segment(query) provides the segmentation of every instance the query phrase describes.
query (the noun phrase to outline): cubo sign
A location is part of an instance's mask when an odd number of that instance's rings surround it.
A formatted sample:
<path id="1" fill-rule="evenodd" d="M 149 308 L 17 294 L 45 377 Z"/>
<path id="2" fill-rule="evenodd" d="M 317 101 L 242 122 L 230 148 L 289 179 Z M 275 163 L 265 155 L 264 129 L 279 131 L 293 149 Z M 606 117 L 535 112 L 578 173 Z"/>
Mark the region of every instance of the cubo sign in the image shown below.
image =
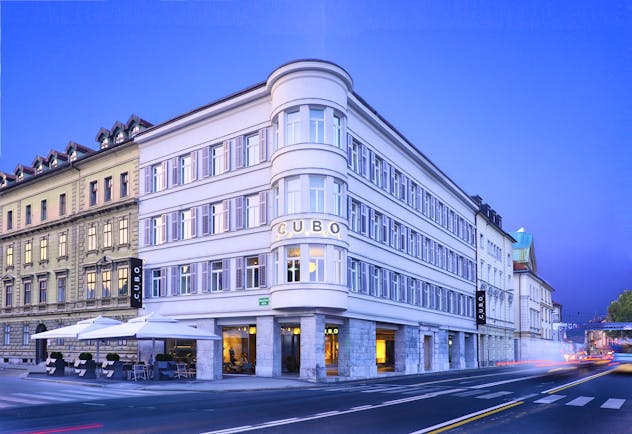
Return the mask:
<path id="1" fill-rule="evenodd" d="M 131 272 L 130 275 L 130 307 L 137 308 L 142 308 L 142 293 L 143 283 L 142 272 L 143 268 L 142 264 L 142 260 L 138 258 L 131 258 L 130 261 Z"/>
<path id="2" fill-rule="evenodd" d="M 279 223 L 276 228 L 275 234 L 277 240 L 302 236 L 317 236 L 341 239 L 341 230 L 339 222 L 317 219 L 297 219 L 287 222 Z"/>
<path id="3" fill-rule="evenodd" d="M 486 325 L 486 295 L 485 291 L 478 291 L 477 289 L 476 294 L 476 325 Z"/>

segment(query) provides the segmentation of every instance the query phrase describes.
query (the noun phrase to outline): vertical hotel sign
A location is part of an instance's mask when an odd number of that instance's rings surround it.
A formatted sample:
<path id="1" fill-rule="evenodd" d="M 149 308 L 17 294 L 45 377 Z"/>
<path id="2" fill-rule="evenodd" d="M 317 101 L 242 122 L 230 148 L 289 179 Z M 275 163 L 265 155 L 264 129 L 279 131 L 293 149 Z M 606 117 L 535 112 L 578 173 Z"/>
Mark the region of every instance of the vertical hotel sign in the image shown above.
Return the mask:
<path id="1" fill-rule="evenodd" d="M 486 325 L 486 294 L 484 290 L 482 291 L 476 290 L 476 325 Z"/>
<path id="2" fill-rule="evenodd" d="M 131 270 L 130 281 L 130 306 L 133 308 L 142 308 L 142 290 L 143 286 L 142 271 L 142 260 L 138 258 L 131 258 L 130 261 Z"/>

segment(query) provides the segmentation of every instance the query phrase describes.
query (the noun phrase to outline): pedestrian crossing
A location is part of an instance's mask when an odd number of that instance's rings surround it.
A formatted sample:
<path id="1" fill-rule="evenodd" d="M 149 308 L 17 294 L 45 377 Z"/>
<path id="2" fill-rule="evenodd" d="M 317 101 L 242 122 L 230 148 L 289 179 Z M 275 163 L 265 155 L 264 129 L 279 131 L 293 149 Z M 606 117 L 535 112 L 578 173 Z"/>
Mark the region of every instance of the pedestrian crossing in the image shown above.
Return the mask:
<path id="1" fill-rule="evenodd" d="M 474 398 L 484 400 L 490 400 L 498 398 L 508 398 L 526 401 L 530 401 L 536 404 L 550 404 L 557 403 L 572 407 L 577 407 L 596 406 L 603 409 L 619 410 L 629 401 L 631 406 L 632 400 L 628 400 L 620 398 L 605 398 L 601 400 L 593 396 L 573 396 L 553 394 L 549 395 L 535 394 L 524 396 L 517 396 L 515 392 L 511 391 L 494 391 L 487 389 L 473 389 L 467 390 L 459 389 L 458 392 L 446 394 L 443 396 L 463 398 Z M 420 395 L 445 390 L 445 386 L 428 386 L 406 385 L 384 384 L 374 383 L 376 384 L 364 384 L 328 387 L 326 389 L 327 391 L 338 392 L 345 392 L 369 394 L 378 393 L 383 394 Z M 322 391 L 324 388 L 313 388 L 310 390 L 315 390 Z"/>
<path id="2" fill-rule="evenodd" d="M 12 393 L 0 393 L 0 409 L 4 409 L 27 406 L 74 402 L 92 401 L 121 398 L 148 396 L 158 395 L 163 393 L 159 391 L 139 390 L 129 390 L 102 388 L 61 388 L 58 390 L 48 392 L 40 391 L 33 393 L 16 392 Z"/>

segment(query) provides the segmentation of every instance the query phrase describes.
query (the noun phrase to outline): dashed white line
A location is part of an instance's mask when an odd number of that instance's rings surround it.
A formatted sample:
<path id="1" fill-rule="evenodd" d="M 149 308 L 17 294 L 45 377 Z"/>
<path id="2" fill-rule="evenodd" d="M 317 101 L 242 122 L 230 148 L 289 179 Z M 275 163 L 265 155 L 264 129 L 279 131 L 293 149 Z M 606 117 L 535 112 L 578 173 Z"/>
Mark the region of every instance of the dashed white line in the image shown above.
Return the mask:
<path id="1" fill-rule="evenodd" d="M 565 397 L 567 395 L 550 395 L 535 401 L 533 402 L 536 403 L 549 404 L 554 402 Z"/>
<path id="2" fill-rule="evenodd" d="M 624 399 L 616 399 L 612 398 L 607 400 L 604 404 L 602 404 L 600 408 L 611 409 L 619 409 L 622 407 L 626 400 Z"/>
<path id="3" fill-rule="evenodd" d="M 594 399 L 594 397 L 591 397 L 581 396 L 579 397 L 574 399 L 566 404 L 566 405 L 573 406 L 581 407 L 585 405 Z"/>

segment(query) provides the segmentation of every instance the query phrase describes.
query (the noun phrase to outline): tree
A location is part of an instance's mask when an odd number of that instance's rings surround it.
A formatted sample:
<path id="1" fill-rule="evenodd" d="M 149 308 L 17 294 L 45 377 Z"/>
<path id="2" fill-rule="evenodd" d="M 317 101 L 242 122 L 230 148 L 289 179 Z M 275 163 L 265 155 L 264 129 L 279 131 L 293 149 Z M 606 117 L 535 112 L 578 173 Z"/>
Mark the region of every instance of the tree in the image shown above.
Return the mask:
<path id="1" fill-rule="evenodd" d="M 608 308 L 608 320 L 614 322 L 632 322 L 632 290 L 624 290 L 615 301 L 611 302 Z M 607 334 L 610 336 L 632 336 L 632 332 L 618 332 L 614 331 Z"/>

